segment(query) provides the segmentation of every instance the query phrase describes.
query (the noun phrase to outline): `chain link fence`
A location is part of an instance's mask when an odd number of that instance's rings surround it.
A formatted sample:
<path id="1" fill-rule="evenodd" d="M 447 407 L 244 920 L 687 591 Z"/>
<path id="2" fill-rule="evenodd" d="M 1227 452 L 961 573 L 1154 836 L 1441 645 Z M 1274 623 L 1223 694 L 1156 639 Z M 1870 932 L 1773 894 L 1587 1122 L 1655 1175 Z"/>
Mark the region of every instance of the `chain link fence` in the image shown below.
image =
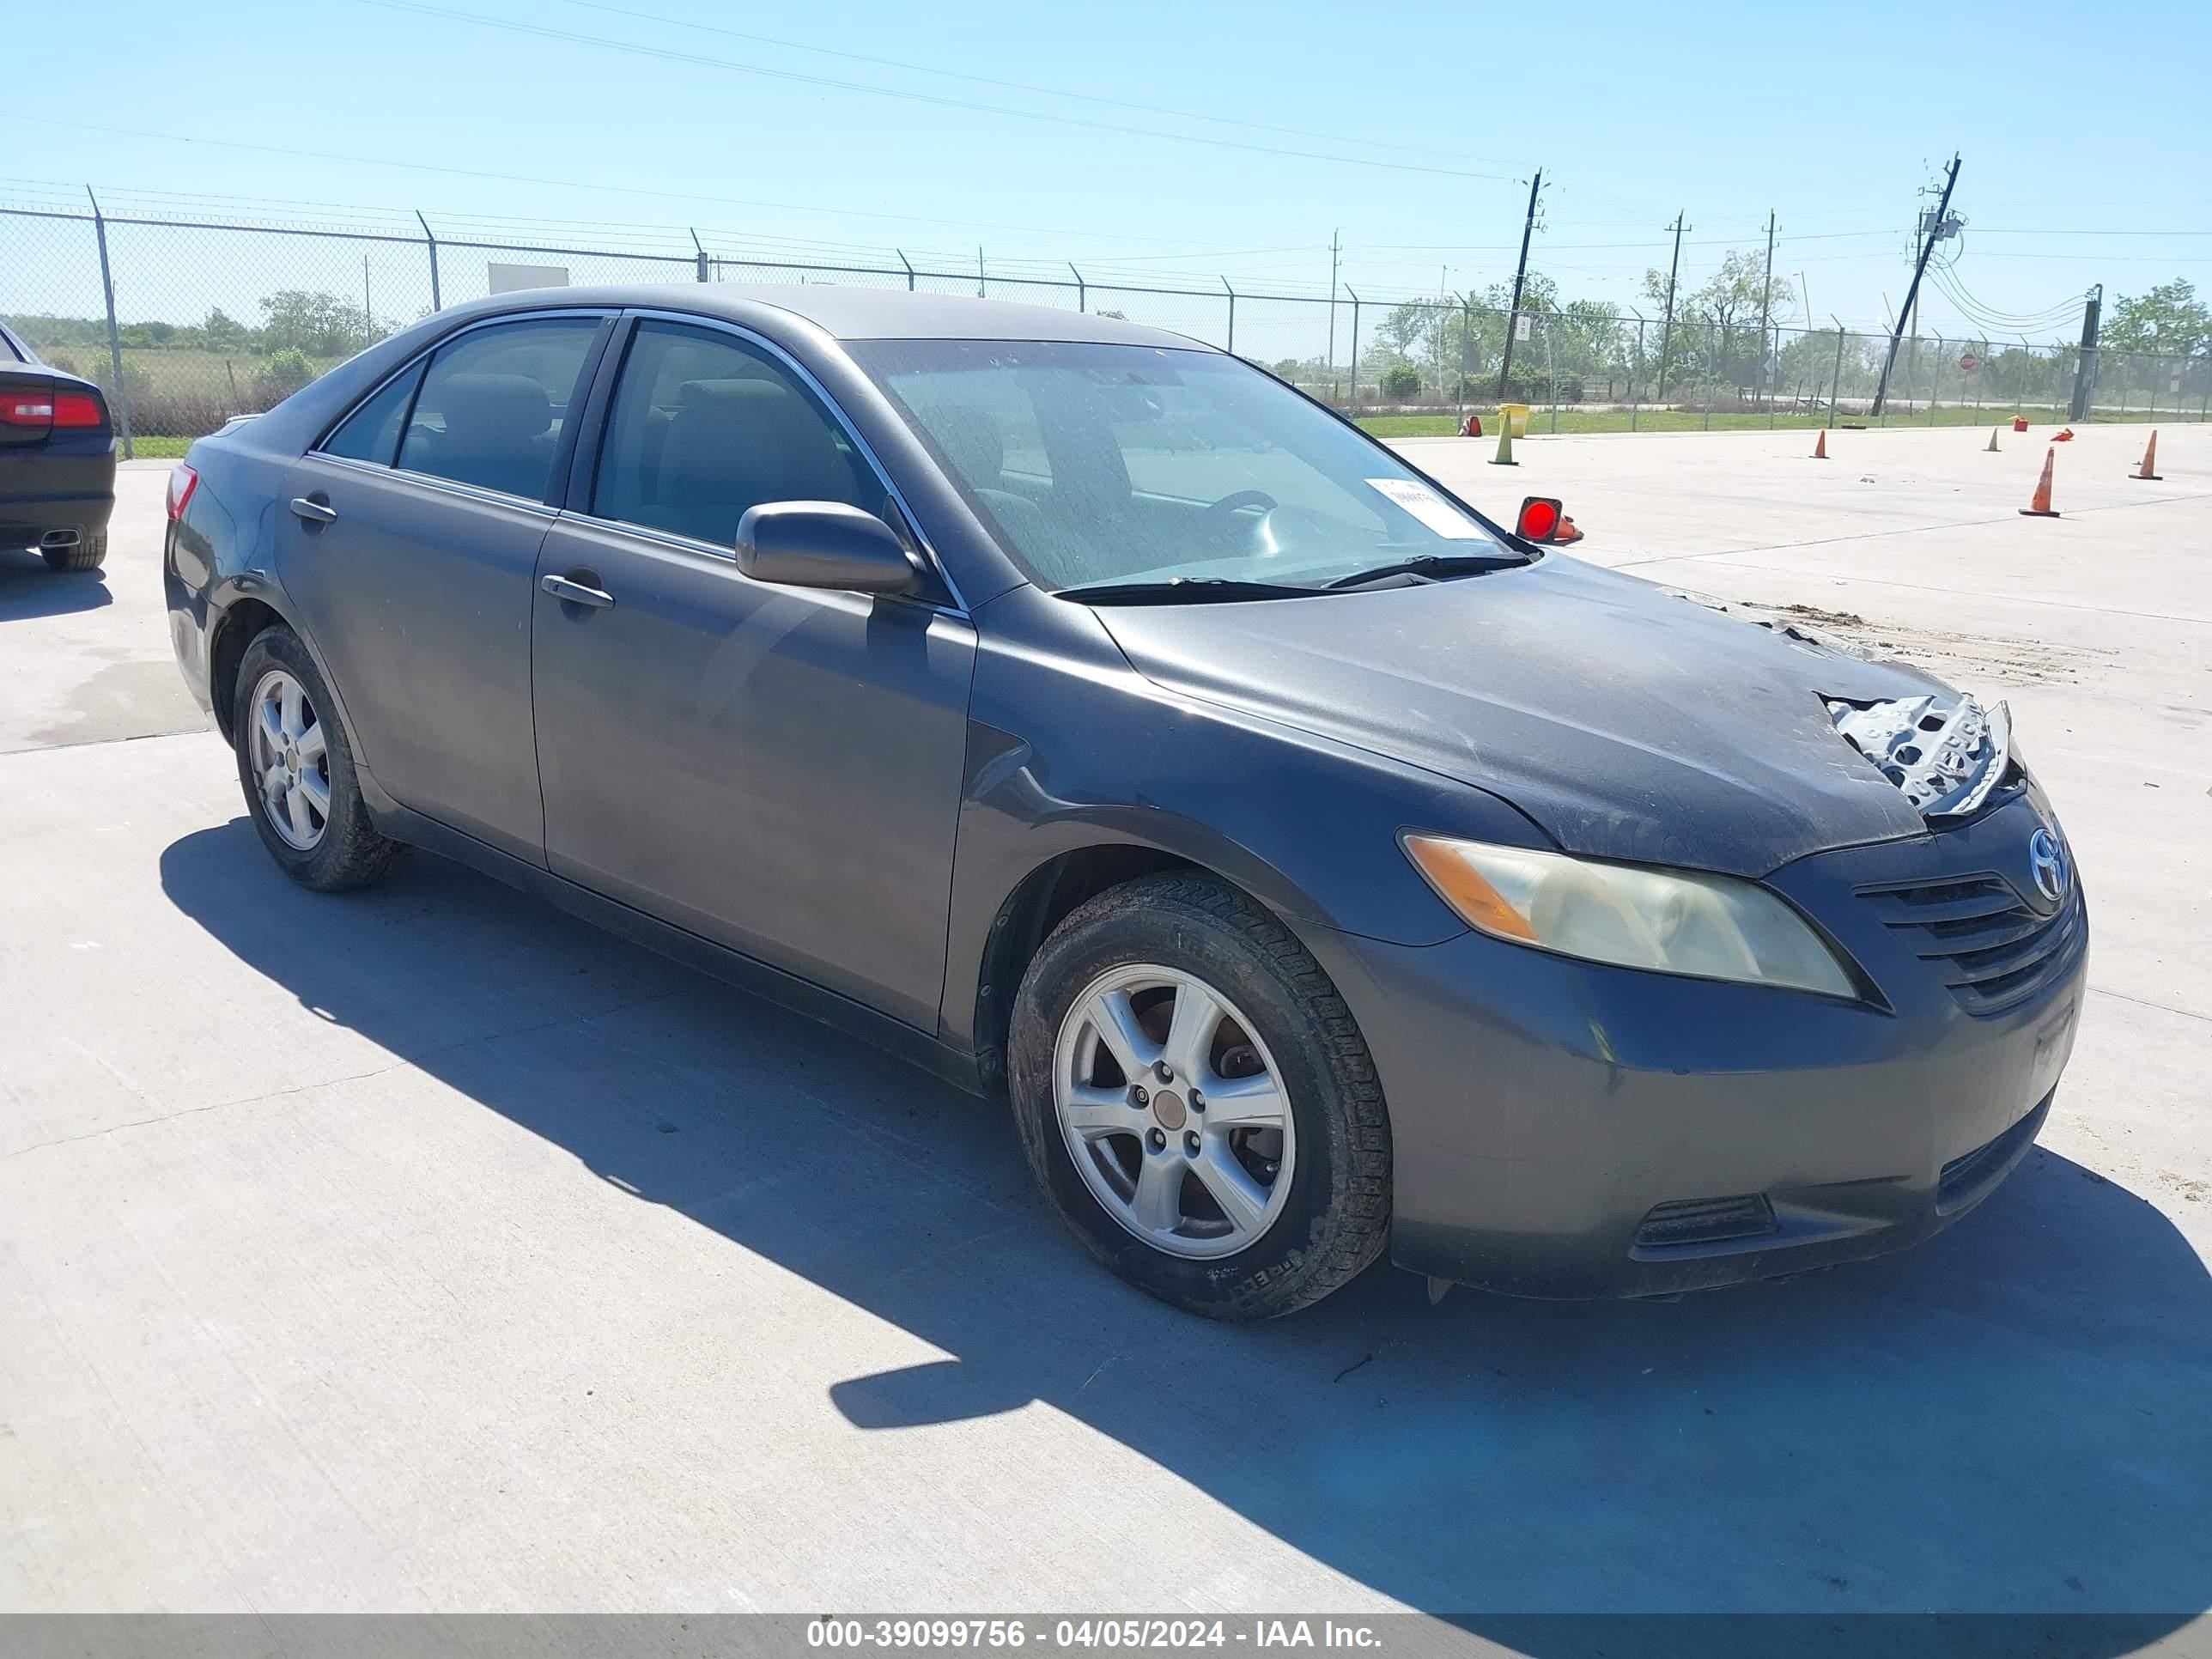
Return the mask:
<path id="1" fill-rule="evenodd" d="M 1092 279 L 1071 264 L 1065 277 L 977 259 L 972 269 L 790 261 L 715 254 L 696 240 L 690 253 L 544 245 L 402 231 L 210 222 L 0 207 L 0 315 L 46 360 L 102 385 L 126 434 L 126 453 L 171 454 L 234 415 L 264 410 L 367 345 L 442 307 L 520 288 L 605 283 L 824 283 L 968 295 L 1123 318 L 1232 350 L 1386 434 L 1440 429 L 1504 402 L 1528 405 L 1531 430 L 1560 431 L 1714 428 L 1875 422 L 1884 425 L 2063 419 L 2080 379 L 2081 350 L 2074 344 L 1920 334 L 1899 343 L 1882 415 L 1870 414 L 1890 342 L 1887 334 L 1760 325 L 1758 317 L 1647 316 L 1586 302 L 1513 315 L 1459 298 L 1239 292 L 1224 277 L 1212 288 Z M 2104 352 L 2090 365 L 2088 420 L 2203 420 L 2212 411 L 2212 357 Z"/>

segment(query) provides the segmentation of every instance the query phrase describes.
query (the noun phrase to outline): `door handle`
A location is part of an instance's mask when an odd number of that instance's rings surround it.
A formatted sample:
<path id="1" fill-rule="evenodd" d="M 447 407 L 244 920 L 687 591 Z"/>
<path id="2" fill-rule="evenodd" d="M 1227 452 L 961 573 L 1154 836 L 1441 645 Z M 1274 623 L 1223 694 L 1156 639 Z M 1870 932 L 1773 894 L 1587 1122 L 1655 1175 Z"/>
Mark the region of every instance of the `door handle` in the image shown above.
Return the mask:
<path id="1" fill-rule="evenodd" d="M 306 522 L 325 524 L 336 521 L 338 516 L 337 511 L 325 501 L 310 497 L 293 498 L 289 504 L 290 512 Z"/>
<path id="2" fill-rule="evenodd" d="M 564 603 L 578 605 L 595 609 L 611 608 L 616 603 L 613 596 L 599 588 L 589 586 L 561 575 L 549 574 L 541 579 L 541 589 Z"/>

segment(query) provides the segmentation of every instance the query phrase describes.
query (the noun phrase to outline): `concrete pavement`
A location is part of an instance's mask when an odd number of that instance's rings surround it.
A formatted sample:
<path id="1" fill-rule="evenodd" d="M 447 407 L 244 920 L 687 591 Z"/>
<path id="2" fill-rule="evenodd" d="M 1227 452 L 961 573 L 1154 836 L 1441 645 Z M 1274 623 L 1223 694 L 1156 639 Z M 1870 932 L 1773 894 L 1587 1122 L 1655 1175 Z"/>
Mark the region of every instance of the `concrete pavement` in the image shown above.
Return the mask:
<path id="1" fill-rule="evenodd" d="M 1825 469 L 1802 434 L 1531 441 L 1515 471 L 1481 465 L 1491 447 L 1434 440 L 1406 451 L 1502 514 L 1524 493 L 1560 494 L 1591 535 L 1578 554 L 1735 600 L 1808 607 L 1847 634 L 1924 653 L 1960 682 L 2007 696 L 2080 854 L 2098 929 L 2083 1033 L 2041 1150 L 1981 1212 L 1917 1252 L 1806 1280 L 1661 1304 L 1544 1305 L 1458 1292 L 1432 1310 L 1415 1280 L 1382 1270 L 1301 1318 L 1230 1330 L 1174 1315 L 1100 1273 L 1042 1210 L 999 1115 L 897 1064 L 426 857 L 368 894 L 321 899 L 283 879 L 245 823 L 228 758 L 174 682 L 158 598 L 159 490 L 128 474 L 102 605 L 26 563 L 0 576 L 0 1608 L 87 1611 L 859 1609 L 2005 1610 L 2166 1613 L 2172 1651 L 2202 1650 L 2191 1616 L 2212 1604 L 2212 428 L 2161 433 L 2162 486 L 2121 480 L 2142 434 L 2099 426 L 2060 451 L 2059 521 L 2018 519 L 2042 445 L 1957 431 L 1835 434 Z"/>

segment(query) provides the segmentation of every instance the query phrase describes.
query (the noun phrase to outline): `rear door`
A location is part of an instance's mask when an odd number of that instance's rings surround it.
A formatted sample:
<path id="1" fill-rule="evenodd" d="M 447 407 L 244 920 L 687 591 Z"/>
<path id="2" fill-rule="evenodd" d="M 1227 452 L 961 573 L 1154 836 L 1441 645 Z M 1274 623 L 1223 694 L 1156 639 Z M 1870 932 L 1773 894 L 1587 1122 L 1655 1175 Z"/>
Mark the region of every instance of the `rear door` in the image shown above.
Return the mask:
<path id="1" fill-rule="evenodd" d="M 974 646 L 972 626 L 949 605 L 753 582 L 737 570 L 732 546 L 738 518 L 752 504 L 792 499 L 836 501 L 899 519 L 886 483 L 826 402 L 776 351 L 736 331 L 646 318 L 635 325 L 599 439 L 595 478 L 545 538 L 538 571 L 605 601 L 578 604 L 542 590 L 535 597 L 534 686 L 548 861 L 552 871 L 925 1029 L 936 1025 Z"/>
<path id="2" fill-rule="evenodd" d="M 531 714 L 530 632 L 534 568 L 574 436 L 570 418 L 611 319 L 605 313 L 571 313 L 500 319 L 462 331 L 376 392 L 290 470 L 280 512 L 278 574 L 319 647 L 371 775 L 398 802 L 509 852 L 540 861 L 544 835 Z"/>

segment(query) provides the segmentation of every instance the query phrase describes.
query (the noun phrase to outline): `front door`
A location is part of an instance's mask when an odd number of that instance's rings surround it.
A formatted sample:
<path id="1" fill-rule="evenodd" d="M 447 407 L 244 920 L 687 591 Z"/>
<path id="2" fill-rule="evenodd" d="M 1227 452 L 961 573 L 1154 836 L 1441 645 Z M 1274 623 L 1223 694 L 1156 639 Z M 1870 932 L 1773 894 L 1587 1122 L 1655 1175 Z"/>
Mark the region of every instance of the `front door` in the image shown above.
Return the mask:
<path id="1" fill-rule="evenodd" d="M 822 402 L 764 348 L 721 331 L 645 319 L 636 325 L 611 401 L 586 509 L 556 520 L 540 552 L 533 625 L 535 714 L 548 862 L 554 872 L 929 1030 L 934 1030 L 940 987 L 975 635 L 966 620 L 925 601 L 762 585 L 738 573 L 732 548 L 739 516 L 758 501 L 823 499 L 886 511 L 886 487 Z"/>
<path id="2" fill-rule="evenodd" d="M 546 504 L 570 404 L 605 318 L 571 315 L 507 322 L 466 331 L 379 392 L 289 471 L 280 520 L 279 578 L 299 610 L 334 684 L 369 773 L 399 803 L 534 861 L 542 857 L 542 830 L 530 704 L 530 627 L 535 565 L 554 511 Z"/>

